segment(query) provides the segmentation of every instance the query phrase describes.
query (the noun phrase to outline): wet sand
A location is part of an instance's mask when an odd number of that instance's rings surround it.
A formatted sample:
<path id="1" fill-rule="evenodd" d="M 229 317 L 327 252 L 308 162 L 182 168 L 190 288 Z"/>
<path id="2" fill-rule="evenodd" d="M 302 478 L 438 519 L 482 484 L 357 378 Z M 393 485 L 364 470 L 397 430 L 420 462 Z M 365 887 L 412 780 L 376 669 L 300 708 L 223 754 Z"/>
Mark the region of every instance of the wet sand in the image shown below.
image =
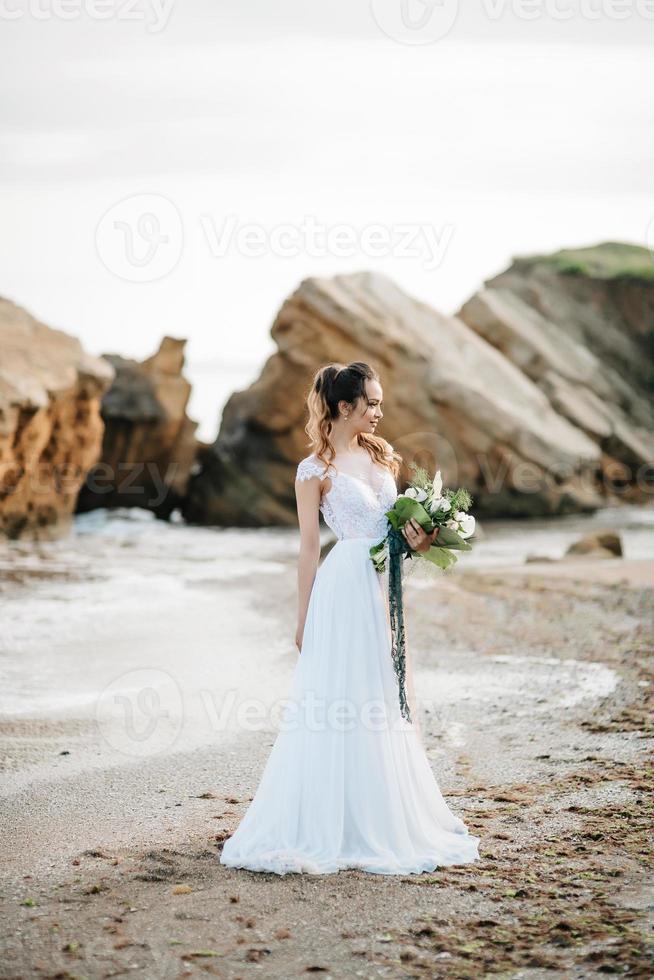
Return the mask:
<path id="1" fill-rule="evenodd" d="M 481 838 L 481 860 L 473 865 L 399 877 L 347 871 L 325 876 L 274 875 L 224 868 L 218 861 L 222 841 L 234 830 L 256 787 L 275 734 L 268 715 L 258 730 L 216 720 L 222 697 L 231 690 L 252 694 L 267 706 L 283 695 L 294 663 L 295 567 L 287 552 L 271 547 L 268 557 L 277 569 L 258 590 L 248 573 L 228 584 L 198 577 L 182 603 L 172 601 L 144 621 L 138 609 L 122 616 L 118 628 L 98 629 L 91 651 L 96 664 L 110 662 L 99 703 L 78 689 L 77 702 L 39 712 L 13 711 L 2 724 L 3 792 L 2 977 L 219 976 L 233 978 L 260 975 L 285 978 L 314 973 L 333 978 L 369 977 L 592 976 L 615 972 L 638 978 L 653 974 L 645 940 L 653 915 L 647 875 L 651 849 L 654 562 L 618 559 L 551 562 L 474 569 L 461 565 L 435 580 L 415 570 L 407 579 L 407 618 L 423 732 L 433 769 L 451 806 Z M 116 678 L 144 669 L 169 714 L 158 739 L 125 741 L 111 714 L 111 695 L 127 690 Z M 87 633 L 61 639 L 73 688 L 89 650 Z"/>

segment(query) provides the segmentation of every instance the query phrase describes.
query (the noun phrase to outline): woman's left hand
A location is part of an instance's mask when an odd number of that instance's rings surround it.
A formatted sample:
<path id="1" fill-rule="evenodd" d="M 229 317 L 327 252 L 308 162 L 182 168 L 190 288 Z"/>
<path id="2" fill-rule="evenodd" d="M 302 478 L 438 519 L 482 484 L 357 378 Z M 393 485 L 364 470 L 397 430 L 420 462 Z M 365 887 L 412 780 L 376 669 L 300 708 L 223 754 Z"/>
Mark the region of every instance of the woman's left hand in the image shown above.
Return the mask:
<path id="1" fill-rule="evenodd" d="M 410 518 L 401 529 L 404 536 L 412 550 L 419 552 L 423 552 L 429 550 L 435 539 L 440 528 L 436 527 L 431 533 L 426 533 L 419 523 L 414 518 Z"/>

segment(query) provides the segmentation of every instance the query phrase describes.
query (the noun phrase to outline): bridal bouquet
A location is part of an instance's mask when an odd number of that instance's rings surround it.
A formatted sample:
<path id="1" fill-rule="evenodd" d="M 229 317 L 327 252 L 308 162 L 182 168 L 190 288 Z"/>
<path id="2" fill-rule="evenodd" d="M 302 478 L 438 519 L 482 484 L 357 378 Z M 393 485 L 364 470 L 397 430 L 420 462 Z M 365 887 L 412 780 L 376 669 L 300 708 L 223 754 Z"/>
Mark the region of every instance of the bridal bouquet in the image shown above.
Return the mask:
<path id="1" fill-rule="evenodd" d="M 423 557 L 444 570 L 457 561 L 456 551 L 471 551 L 471 546 L 466 539 L 474 535 L 475 519 L 468 511 L 473 499 L 465 488 L 455 490 L 443 489 L 440 469 L 432 480 L 425 470 L 412 463 L 415 473 L 404 493 L 398 496 L 391 510 L 386 512 L 390 526 L 387 536 L 380 542 L 370 548 L 370 556 L 377 571 L 383 573 L 389 560 L 389 607 L 392 642 L 392 658 L 399 685 L 399 701 L 402 715 L 410 721 L 411 717 L 405 690 L 405 638 L 402 596 L 402 560 L 406 557 Z M 412 549 L 400 531 L 411 517 L 415 519 L 427 533 L 439 528 L 434 542 L 426 552 L 417 552 Z"/>
<path id="2" fill-rule="evenodd" d="M 391 528 L 385 539 L 370 549 L 370 555 L 377 571 L 384 573 L 393 543 L 400 546 L 404 557 L 422 557 L 444 569 L 457 561 L 456 551 L 470 551 L 472 546 L 465 540 L 474 534 L 476 520 L 468 511 L 472 502 L 471 494 L 463 487 L 455 491 L 443 489 L 441 471 L 437 471 L 432 481 L 425 470 L 412 463 L 415 473 L 404 493 L 398 496 L 392 509 L 386 512 Z M 415 519 L 427 533 L 431 533 L 435 527 L 439 529 L 433 545 L 425 552 L 415 552 L 400 532 L 402 528 L 411 517 Z"/>

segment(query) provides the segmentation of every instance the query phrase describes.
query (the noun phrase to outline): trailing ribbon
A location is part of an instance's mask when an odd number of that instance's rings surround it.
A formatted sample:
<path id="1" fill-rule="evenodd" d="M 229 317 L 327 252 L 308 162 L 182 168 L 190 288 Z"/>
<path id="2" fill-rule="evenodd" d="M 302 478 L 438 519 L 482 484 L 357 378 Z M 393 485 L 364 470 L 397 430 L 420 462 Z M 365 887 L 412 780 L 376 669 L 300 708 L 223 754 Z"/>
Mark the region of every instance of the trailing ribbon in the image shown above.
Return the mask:
<path id="1" fill-rule="evenodd" d="M 410 711 L 406 696 L 405 684 L 406 674 L 406 658 L 403 601 L 402 590 L 402 575 L 403 559 L 406 552 L 406 543 L 402 533 L 391 528 L 388 533 L 389 541 L 389 579 L 388 583 L 389 597 L 389 607 L 392 643 L 391 650 L 394 668 L 398 680 L 400 709 L 402 714 L 407 720 L 411 721 Z"/>

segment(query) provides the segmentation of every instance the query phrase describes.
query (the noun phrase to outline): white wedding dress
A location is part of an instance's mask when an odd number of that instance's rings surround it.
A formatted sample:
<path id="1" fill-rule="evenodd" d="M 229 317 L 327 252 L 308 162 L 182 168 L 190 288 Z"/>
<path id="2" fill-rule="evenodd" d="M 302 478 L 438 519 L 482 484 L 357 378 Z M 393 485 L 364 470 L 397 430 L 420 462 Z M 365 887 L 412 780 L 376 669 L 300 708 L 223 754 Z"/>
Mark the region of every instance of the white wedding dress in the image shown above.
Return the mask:
<path id="1" fill-rule="evenodd" d="M 372 482 L 326 466 L 313 455 L 302 460 L 297 469 L 297 480 L 329 476 L 332 484 L 321 500 L 321 514 L 338 539 L 317 569 L 310 596 L 301 649 L 294 671 L 286 709 L 256 792 L 236 831 L 223 845 L 220 862 L 231 867 L 284 874 L 290 872 L 327 874 L 351 867 L 378 874 L 405 874 L 436 870 L 438 866 L 469 863 L 478 859 L 479 838 L 470 834 L 464 822 L 450 811 L 434 776 L 416 725 L 417 717 L 407 649 L 407 690 L 412 722 L 402 717 L 391 651 L 391 635 L 387 596 L 387 572 L 380 576 L 369 557 L 369 547 L 383 538 L 388 528 L 387 512 L 398 495 L 394 477 L 387 468 L 374 463 Z"/>

